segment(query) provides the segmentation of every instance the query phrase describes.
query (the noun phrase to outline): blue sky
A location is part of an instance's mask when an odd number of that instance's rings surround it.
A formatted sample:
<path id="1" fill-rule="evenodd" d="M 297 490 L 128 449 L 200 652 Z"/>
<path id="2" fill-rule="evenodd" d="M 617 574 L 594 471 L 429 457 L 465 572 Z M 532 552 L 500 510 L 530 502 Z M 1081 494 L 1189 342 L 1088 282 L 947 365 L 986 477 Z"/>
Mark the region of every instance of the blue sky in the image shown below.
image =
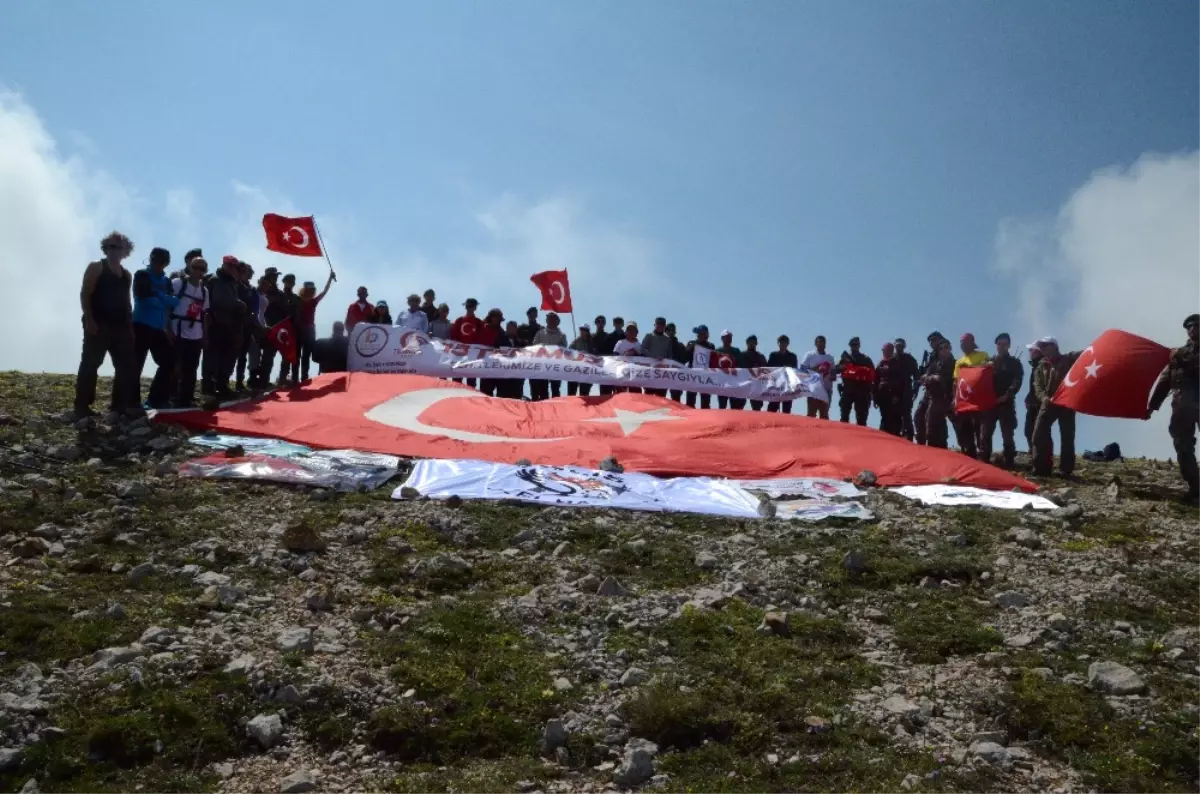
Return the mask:
<path id="1" fill-rule="evenodd" d="M 684 330 L 699 322 L 767 339 L 786 331 L 802 354 L 814 334 L 825 333 L 835 353 L 855 334 L 873 356 L 881 342 L 899 333 L 919 350 L 928 331 L 974 332 L 985 342 L 1004 329 L 1021 339 L 1052 332 L 1077 349 L 1110 324 L 1176 344 L 1179 322 L 1198 302 L 1194 154 L 1200 143 L 1200 20 L 1195 2 L 618 2 L 614 3 L 352 2 L 158 3 L 7 0 L 0 8 L 0 85 L 12 92 L 7 111 L 33 115 L 56 149 L 33 148 L 76 184 L 82 240 L 119 221 L 178 256 L 193 245 L 267 264 L 256 222 L 263 211 L 315 213 L 342 278 L 319 321 L 334 320 L 360 279 L 393 305 L 431 285 L 454 306 L 469 293 L 517 318 L 536 298 L 527 276 L 544 267 L 568 266 L 580 315 L 669 316 Z M 1148 206 L 1147 191 L 1170 211 L 1136 219 L 1120 239 L 1176 240 L 1174 248 L 1137 263 L 1173 294 L 1131 297 L 1116 275 L 1131 262 L 1103 261 L 1105 245 L 1075 244 Z M 1083 425 L 1083 446 L 1096 446 L 1123 433 L 1109 422 Z M 82 261 L 38 261 L 74 287 Z M 319 280 L 320 262 L 290 260 L 286 268 Z M 1095 316 L 1116 298 L 1120 317 Z M 70 342 L 63 369 L 74 366 L 77 342 Z M 1049 302 L 1038 295 L 1043 279 L 1055 287 Z M 1113 283 L 1098 299 L 1092 277 Z M 0 366 L 29 366 L 7 352 Z"/>

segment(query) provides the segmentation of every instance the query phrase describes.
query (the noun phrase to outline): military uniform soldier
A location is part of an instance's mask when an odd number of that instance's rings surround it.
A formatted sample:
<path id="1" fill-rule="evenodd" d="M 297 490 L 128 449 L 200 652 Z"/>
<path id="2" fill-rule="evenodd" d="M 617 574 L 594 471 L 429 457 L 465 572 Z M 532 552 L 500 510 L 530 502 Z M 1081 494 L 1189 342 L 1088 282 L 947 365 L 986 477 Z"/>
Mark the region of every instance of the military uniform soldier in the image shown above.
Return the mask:
<path id="1" fill-rule="evenodd" d="M 936 366 L 939 355 L 940 343 L 944 338 L 938 331 L 934 331 L 927 338 L 930 350 L 925 353 L 919 369 L 916 381 L 917 386 L 925 383 L 925 388 L 917 405 L 915 416 L 913 421 L 915 440 L 918 445 L 926 445 L 928 439 L 927 434 L 928 421 L 927 414 L 932 397 L 925 376 L 932 374 L 932 368 Z"/>
<path id="2" fill-rule="evenodd" d="M 1200 314 L 1192 314 L 1183 322 L 1188 336 L 1187 344 L 1171 351 L 1168 365 L 1156 383 L 1145 418 L 1149 419 L 1153 412 L 1160 408 L 1168 393 L 1172 393 L 1172 410 L 1169 429 L 1174 445 L 1181 474 L 1189 487 L 1187 499 L 1194 503 L 1200 500 L 1200 477 L 1195 450 L 1197 426 L 1200 422 L 1200 352 L 1197 339 L 1200 326 Z"/>

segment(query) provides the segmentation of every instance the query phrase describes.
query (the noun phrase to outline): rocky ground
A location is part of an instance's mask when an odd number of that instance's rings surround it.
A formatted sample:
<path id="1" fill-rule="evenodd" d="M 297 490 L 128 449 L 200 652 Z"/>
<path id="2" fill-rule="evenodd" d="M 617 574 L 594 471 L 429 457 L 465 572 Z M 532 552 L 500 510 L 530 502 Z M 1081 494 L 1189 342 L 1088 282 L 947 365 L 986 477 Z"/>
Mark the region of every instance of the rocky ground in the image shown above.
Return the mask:
<path id="1" fill-rule="evenodd" d="M 878 490 L 866 497 L 876 522 L 814 525 L 483 504 L 392 503 L 388 491 L 351 495 L 176 478 L 174 465 L 191 454 L 181 435 L 146 423 L 77 429 L 62 419 L 73 386 L 69 378 L 4 374 L 0 376 L 0 791 L 479 791 L 1052 790 L 1057 792 L 1197 790 L 1200 590 L 1197 511 L 1171 500 L 1180 491 L 1173 465 L 1146 461 L 1083 465 L 1078 482 L 1047 481 L 1045 490 L 1063 507 L 1051 513 L 922 507 Z"/>

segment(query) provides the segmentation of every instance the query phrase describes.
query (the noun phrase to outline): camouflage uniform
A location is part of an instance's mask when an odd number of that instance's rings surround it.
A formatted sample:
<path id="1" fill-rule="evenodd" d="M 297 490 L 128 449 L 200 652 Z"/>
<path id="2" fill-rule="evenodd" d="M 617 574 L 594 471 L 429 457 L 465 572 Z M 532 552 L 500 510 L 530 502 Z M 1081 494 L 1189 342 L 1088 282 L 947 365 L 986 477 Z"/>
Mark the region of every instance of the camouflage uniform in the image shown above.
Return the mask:
<path id="1" fill-rule="evenodd" d="M 991 463 L 993 434 L 998 423 L 1001 430 L 1004 465 L 1011 468 L 1014 464 L 1016 452 L 1014 436 L 1017 425 L 1015 400 L 1024 381 L 1024 371 L 1021 362 L 1010 354 L 1002 357 L 993 358 L 992 363 L 995 392 L 998 399 L 1003 397 L 1003 402 L 998 402 L 996 406 L 982 415 L 978 444 L 979 460 Z"/>
<path id="2" fill-rule="evenodd" d="M 1159 410 L 1169 391 L 1172 396 L 1172 409 L 1169 430 L 1174 445 L 1181 474 L 1189 488 L 1188 496 L 1193 500 L 1200 496 L 1200 473 L 1195 452 L 1197 427 L 1200 422 L 1200 349 L 1195 338 L 1197 325 L 1200 325 L 1200 315 L 1193 315 L 1188 317 L 1184 324 L 1191 338 L 1184 346 L 1172 350 L 1167 367 L 1159 378 L 1152 393 L 1149 407 L 1151 412 Z"/>
<path id="3" fill-rule="evenodd" d="M 930 391 L 927 385 L 917 405 L 913 423 L 915 442 L 919 445 L 925 445 L 927 441 L 927 429 L 928 425 L 927 414 L 931 398 Z M 932 369 L 936 363 L 938 357 L 936 351 L 938 341 L 944 337 L 938 332 L 934 330 L 927 338 L 931 349 L 923 357 L 914 386 L 914 394 L 920 383 L 920 377 L 932 373 Z"/>
<path id="4" fill-rule="evenodd" d="M 1033 375 L 1034 391 L 1040 406 L 1034 429 L 1032 457 L 1034 475 L 1049 476 L 1053 467 L 1052 438 L 1051 431 L 1056 422 L 1059 426 L 1061 447 L 1060 452 L 1060 471 L 1066 477 L 1073 473 L 1075 462 L 1075 427 L 1076 411 L 1053 403 L 1052 398 L 1082 351 L 1076 351 L 1058 355 L 1052 359 L 1047 355 L 1043 356 Z"/>

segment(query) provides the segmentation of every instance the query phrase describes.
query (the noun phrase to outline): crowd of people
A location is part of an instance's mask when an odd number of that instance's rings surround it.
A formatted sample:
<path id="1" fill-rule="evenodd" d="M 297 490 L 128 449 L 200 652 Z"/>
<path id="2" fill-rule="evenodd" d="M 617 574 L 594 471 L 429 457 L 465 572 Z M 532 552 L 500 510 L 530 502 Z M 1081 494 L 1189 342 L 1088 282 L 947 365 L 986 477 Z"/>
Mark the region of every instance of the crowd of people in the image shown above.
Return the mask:
<path id="1" fill-rule="evenodd" d="M 1071 476 L 1075 466 L 1075 412 L 1051 400 L 1080 353 L 1060 351 L 1057 339 L 1047 336 L 1028 345 L 1030 376 L 1022 399 L 1026 370 L 1005 332 L 994 338 L 994 354 L 981 350 L 971 332 L 960 336 L 957 354 L 951 341 L 936 330 L 927 337 L 929 348 L 918 363 L 901 337 L 882 345 L 878 364 L 862 350 L 857 336 L 835 360 L 821 335 L 802 359 L 791 351 L 788 335 L 778 336 L 775 350 L 764 355 L 752 333 L 739 348 L 728 329 L 714 343 L 705 324 L 693 328 L 693 340 L 681 342 L 675 324 L 659 316 L 644 335 L 635 321 L 598 316 L 568 340 L 554 311 L 541 324 L 537 307 L 527 309 L 525 324 L 510 320 L 496 307 L 479 317 L 479 302 L 472 297 L 463 302 L 464 313 L 452 321 L 447 303 L 437 303 L 434 289 L 408 296 L 406 308 L 393 317 L 386 300 L 372 302 L 365 286 L 327 338 L 317 339 L 315 314 L 336 276 L 331 272 L 320 292 L 311 280 L 296 291 L 296 277 L 269 266 L 256 281 L 252 266 L 228 254 L 213 273 L 200 248 L 185 253 L 183 269 L 169 274 L 171 255 L 162 247 L 151 250 L 146 267 L 131 274 L 122 264 L 135 248 L 127 236 L 114 231 L 100 243 L 104 257 L 87 265 L 81 290 L 84 336 L 75 403 L 76 416 L 92 415 L 98 369 L 108 355 L 115 371 L 110 410 L 135 417 L 150 409 L 194 407 L 197 393 L 218 402 L 271 386 L 277 348 L 267 342 L 267 331 L 288 319 L 297 336 L 299 354 L 293 363 L 283 359 L 276 384 L 280 389 L 307 381 L 313 361 L 326 373 L 346 370 L 349 333 L 360 323 L 400 326 L 455 342 L 493 347 L 559 346 L 599 356 L 652 357 L 692 366 L 698 347 L 723 355 L 737 367 L 792 367 L 818 372 L 831 399 L 836 393 L 840 420 L 866 426 L 872 404 L 879 410 L 881 430 L 924 445 L 946 448 L 951 427 L 963 454 L 991 462 L 995 430 L 1001 430 L 1001 466 L 1015 464 L 1017 429 L 1022 426 L 1036 474 L 1050 475 L 1053 462 L 1052 427 L 1059 426 L 1061 474 Z M 1197 314 L 1184 321 L 1189 341 L 1176 351 L 1153 394 L 1146 418 L 1173 393 L 1171 435 L 1193 499 L 1198 492 L 1195 452 L 1197 417 Z M 991 365 L 996 405 L 988 411 L 957 412 L 954 403 L 961 368 Z M 490 396 L 538 401 L 562 395 L 561 381 L 530 380 L 508 379 L 465 380 Z M 703 409 L 712 408 L 711 394 L 600 385 L 597 392 L 644 391 Z M 792 401 L 764 401 L 717 396 L 717 409 L 792 413 Z M 830 419 L 830 401 L 806 398 L 806 416 Z M 156 366 L 145 402 L 141 397 L 141 379 L 148 356 Z M 566 395 L 590 396 L 592 384 L 567 381 Z"/>

